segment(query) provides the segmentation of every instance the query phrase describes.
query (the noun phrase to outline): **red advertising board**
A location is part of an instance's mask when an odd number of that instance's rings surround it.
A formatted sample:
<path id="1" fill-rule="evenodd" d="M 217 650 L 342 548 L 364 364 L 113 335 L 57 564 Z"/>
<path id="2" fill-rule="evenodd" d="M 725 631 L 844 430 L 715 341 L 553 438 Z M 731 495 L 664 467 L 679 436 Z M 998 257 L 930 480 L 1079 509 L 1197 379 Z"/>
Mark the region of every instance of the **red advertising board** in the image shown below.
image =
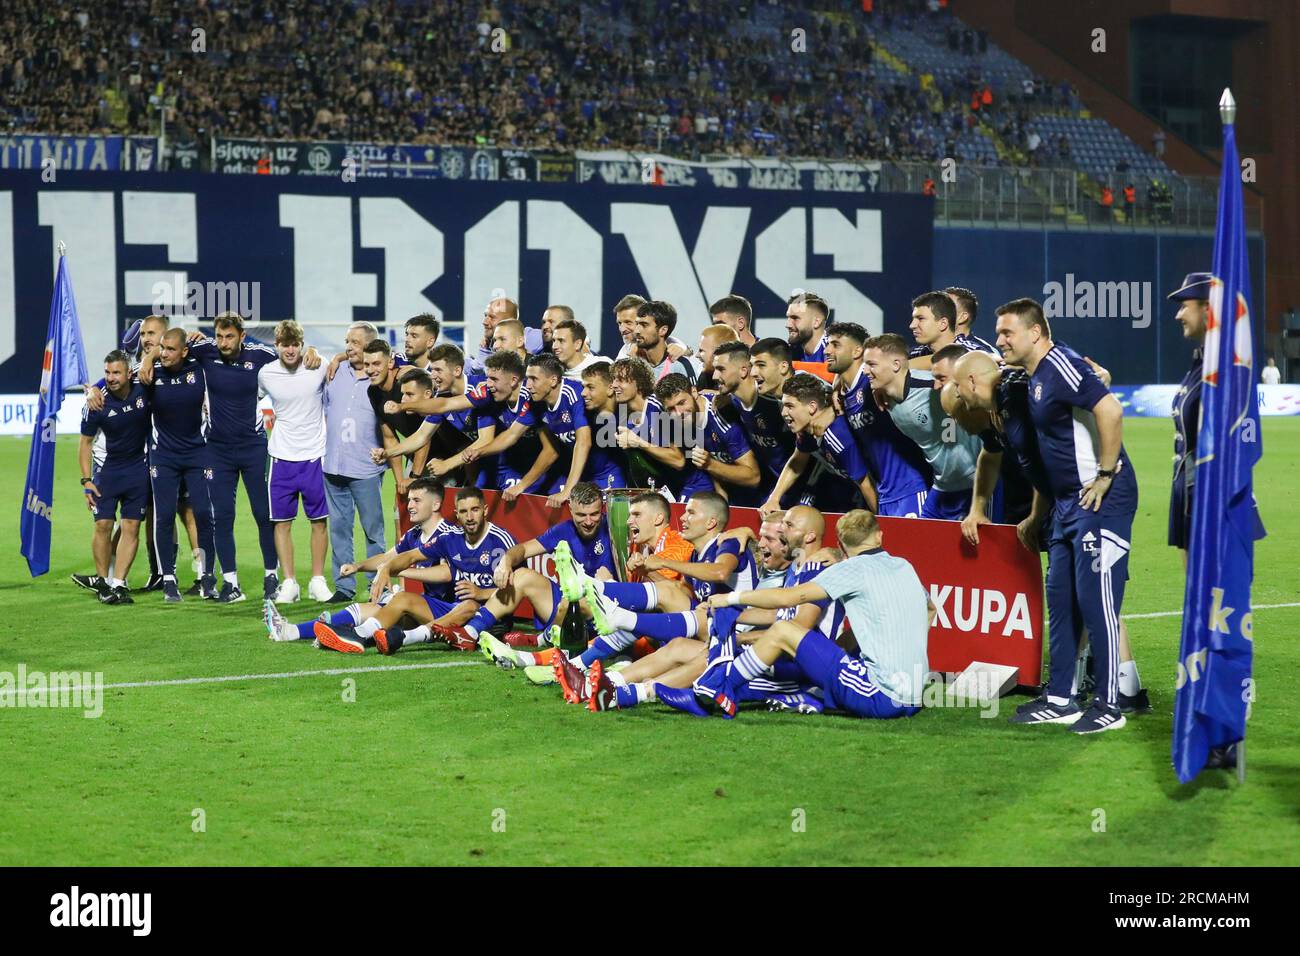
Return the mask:
<path id="1" fill-rule="evenodd" d="M 938 611 L 930 636 L 928 652 L 930 667 L 936 671 L 959 672 L 975 661 L 1019 667 L 1018 683 L 1031 687 L 1040 684 L 1044 614 L 1041 559 L 1021 546 L 1012 525 L 981 526 L 978 549 L 965 542 L 957 522 L 880 517 L 886 551 L 911 561 Z M 550 509 L 544 497 L 522 495 L 512 503 L 503 502 L 497 492 L 486 491 L 489 519 L 510 532 L 520 542 L 534 537 L 568 516 L 567 508 Z M 748 526 L 757 530 L 761 520 L 755 509 L 732 507 L 730 527 Z M 449 489 L 444 500 L 443 515 L 454 521 L 454 489 Z M 828 544 L 836 544 L 835 527 L 838 514 L 826 514 Z M 682 504 L 672 505 L 674 521 L 681 515 Z M 550 574 L 549 560 L 540 568 Z"/>

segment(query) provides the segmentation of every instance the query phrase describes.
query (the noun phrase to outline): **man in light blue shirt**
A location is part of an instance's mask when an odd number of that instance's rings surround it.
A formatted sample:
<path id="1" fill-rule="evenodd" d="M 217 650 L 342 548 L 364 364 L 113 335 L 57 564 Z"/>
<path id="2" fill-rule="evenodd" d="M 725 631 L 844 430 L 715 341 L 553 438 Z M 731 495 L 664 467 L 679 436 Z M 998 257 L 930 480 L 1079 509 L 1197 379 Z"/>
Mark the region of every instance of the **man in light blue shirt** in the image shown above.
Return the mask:
<path id="1" fill-rule="evenodd" d="M 356 590 L 356 575 L 339 576 L 341 566 L 355 564 L 353 537 L 355 514 L 359 514 L 366 541 L 366 558 L 386 551 L 382 494 L 384 466 L 373 463 L 370 450 L 380 443 L 378 424 L 368 394 L 370 379 L 363 369 L 364 347 L 377 337 L 377 329 L 369 323 L 356 323 L 348 329 L 345 341 L 346 362 L 325 388 L 326 446 L 323 467 L 330 519 L 331 558 L 335 589 L 329 603 L 352 603 Z"/>
<path id="2" fill-rule="evenodd" d="M 796 586 L 713 595 L 708 602 L 713 609 L 729 605 L 776 609 L 832 598 L 843 606 L 860 649 L 856 656 L 848 653 L 821 632 L 807 629 L 789 621 L 779 621 L 728 664 L 721 660 L 702 675 L 693 687 L 699 713 L 718 712 L 725 717 L 734 717 L 740 689 L 750 681 L 773 674 L 773 665 L 783 657 L 792 657 L 806 687 L 821 687 L 827 707 L 843 710 L 857 717 L 880 719 L 909 716 L 919 713 L 928 666 L 927 643 L 933 609 L 926 591 L 909 562 L 882 550 L 883 534 L 873 513 L 858 509 L 845 514 L 837 524 L 837 536 L 848 559 L 823 569 L 813 580 Z"/>

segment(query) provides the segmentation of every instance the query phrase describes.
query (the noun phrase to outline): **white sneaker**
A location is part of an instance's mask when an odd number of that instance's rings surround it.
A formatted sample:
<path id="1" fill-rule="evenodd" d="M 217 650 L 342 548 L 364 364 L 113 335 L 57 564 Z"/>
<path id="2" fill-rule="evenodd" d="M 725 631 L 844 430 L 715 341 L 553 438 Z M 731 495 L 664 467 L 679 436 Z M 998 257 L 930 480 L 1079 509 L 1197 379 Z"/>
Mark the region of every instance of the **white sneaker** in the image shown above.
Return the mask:
<path id="1" fill-rule="evenodd" d="M 282 581 L 278 589 L 274 600 L 276 604 L 291 604 L 296 602 L 301 596 L 301 592 L 300 587 L 294 578 Z"/>
<path id="2" fill-rule="evenodd" d="M 309 597 L 313 600 L 319 602 L 327 602 L 332 597 L 333 593 L 323 577 L 318 576 L 312 578 L 309 582 L 308 591 Z"/>
<path id="3" fill-rule="evenodd" d="M 277 610 L 273 600 L 264 600 L 263 619 L 270 639 L 278 642 L 297 641 L 299 637 L 296 627 L 284 619 Z"/>

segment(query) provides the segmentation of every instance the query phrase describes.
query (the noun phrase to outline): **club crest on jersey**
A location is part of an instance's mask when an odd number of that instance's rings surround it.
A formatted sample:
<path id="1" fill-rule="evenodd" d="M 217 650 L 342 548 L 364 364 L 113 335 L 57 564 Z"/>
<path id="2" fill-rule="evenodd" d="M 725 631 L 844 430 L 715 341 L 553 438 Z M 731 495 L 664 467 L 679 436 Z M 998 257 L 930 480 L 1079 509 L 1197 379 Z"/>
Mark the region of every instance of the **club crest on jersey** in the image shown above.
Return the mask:
<path id="1" fill-rule="evenodd" d="M 214 470 L 209 468 L 210 469 L 205 469 L 203 473 L 206 480 L 213 480 L 214 474 Z"/>
<path id="2" fill-rule="evenodd" d="M 572 419 L 570 413 L 566 411 L 562 413 L 561 418 L 562 422 L 567 424 L 571 423 Z"/>
<path id="3" fill-rule="evenodd" d="M 482 553 L 479 557 L 480 563 L 483 565 L 488 565 L 490 562 L 490 555 L 487 553 Z"/>
<path id="4" fill-rule="evenodd" d="M 603 555 L 605 551 L 603 542 L 597 541 L 593 548 L 593 552 L 597 555 Z"/>
<path id="5" fill-rule="evenodd" d="M 250 361 L 245 361 L 242 366 L 247 370 L 254 370 L 254 364 Z"/>
<path id="6" fill-rule="evenodd" d="M 157 477 L 157 470 L 156 466 L 151 466 L 149 469 L 150 477 L 156 479 Z"/>
<path id="7" fill-rule="evenodd" d="M 143 397 L 138 397 L 134 407 L 138 408 L 144 408 L 144 402 Z"/>
<path id="8" fill-rule="evenodd" d="M 187 384 L 194 384 L 196 381 L 195 374 L 192 372 L 187 372 L 186 375 L 185 380 Z"/>

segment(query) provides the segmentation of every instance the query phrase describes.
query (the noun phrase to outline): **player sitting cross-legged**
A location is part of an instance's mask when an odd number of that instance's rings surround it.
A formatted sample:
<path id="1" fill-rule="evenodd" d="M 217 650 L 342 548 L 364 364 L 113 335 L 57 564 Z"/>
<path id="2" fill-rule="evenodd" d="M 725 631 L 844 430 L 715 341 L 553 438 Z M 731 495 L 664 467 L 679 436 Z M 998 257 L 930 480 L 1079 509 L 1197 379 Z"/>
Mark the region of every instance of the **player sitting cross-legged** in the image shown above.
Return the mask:
<path id="1" fill-rule="evenodd" d="M 659 695 L 664 702 L 700 717 L 715 713 L 734 718 L 744 685 L 757 678 L 775 673 L 775 664 L 791 657 L 804 685 L 822 688 L 826 706 L 865 718 L 895 718 L 919 713 L 928 665 L 927 648 L 928 632 L 934 609 L 911 564 L 882 550 L 883 533 L 873 513 L 857 509 L 841 517 L 836 530 L 848 558 L 797 587 L 714 595 L 708 603 L 716 610 L 734 606 L 777 609 L 809 601 L 833 599 L 843 605 L 860 649 L 858 654 L 850 654 L 822 634 L 789 621 L 776 622 L 760 639 L 728 661 L 724 656 L 713 662 L 687 695 Z"/>
<path id="2" fill-rule="evenodd" d="M 347 653 L 362 653 L 366 647 L 378 645 L 373 635 L 362 637 L 356 633 L 357 626 L 377 617 L 389 604 L 398 616 L 407 615 L 421 622 L 437 619 L 451 624 L 466 619 L 478 605 L 449 600 L 450 592 L 427 581 L 423 595 L 404 591 L 385 592 L 384 585 L 391 571 L 385 571 L 383 582 L 377 574 L 371 602 L 353 604 L 338 612 L 324 612 L 320 617 L 296 624 L 284 620 L 273 601 L 264 602 L 264 622 L 272 640 L 281 641 L 315 639 L 322 648 Z M 400 560 L 410 574 L 416 570 L 416 565 L 438 559 L 433 548 L 440 536 L 453 530 L 454 526 L 440 518 L 438 508 L 442 500 L 442 485 L 433 479 L 421 478 L 412 481 L 408 493 L 407 509 L 413 526 L 393 548 L 349 568 L 350 572 L 390 570 Z M 440 564 L 442 582 L 451 582 L 451 569 Z M 417 634 L 409 643 L 417 643 L 422 635 Z"/>

